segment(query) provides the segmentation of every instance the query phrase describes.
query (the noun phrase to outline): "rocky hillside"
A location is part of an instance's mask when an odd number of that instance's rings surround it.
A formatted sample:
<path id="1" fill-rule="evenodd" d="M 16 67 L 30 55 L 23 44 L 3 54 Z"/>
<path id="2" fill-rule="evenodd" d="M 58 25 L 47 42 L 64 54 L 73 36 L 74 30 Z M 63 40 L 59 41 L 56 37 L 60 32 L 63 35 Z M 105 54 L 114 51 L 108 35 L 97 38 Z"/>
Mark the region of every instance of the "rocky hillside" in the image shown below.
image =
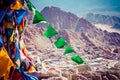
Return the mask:
<path id="1" fill-rule="evenodd" d="M 54 74 L 50 73 L 52 74 L 48 73 L 46 76 L 46 74 L 36 73 L 29 73 L 33 75 L 34 75 L 40 79 L 38 80 L 120 80 L 120 71 L 115 70 L 117 71 L 111 71 L 97 72 L 85 71 L 87 72 L 81 72 L 76 74 L 74 71 L 75 70 L 65 70 L 63 74 L 62 72 L 62 77 L 58 75 Z"/>
<path id="2" fill-rule="evenodd" d="M 43 25 L 40 23 L 36 25 L 38 27 L 30 27 L 26 30 L 25 35 L 26 40 L 27 44 L 31 45 L 35 45 L 36 49 L 34 50 L 41 51 L 51 50 L 51 48 L 54 52 L 53 48 L 57 50 L 53 44 L 53 41 L 57 39 L 58 36 L 61 36 L 71 44 L 78 53 L 92 53 L 90 54 L 99 53 L 104 53 L 108 55 L 112 55 L 110 54 L 113 53 L 113 50 L 120 46 L 120 34 L 118 33 L 111 33 L 106 31 L 102 31 L 102 30 L 97 28 L 85 19 L 84 18 L 80 18 L 73 14 L 69 12 L 66 12 L 56 7 L 45 7 L 41 12 L 43 15 L 53 27 L 57 30 L 59 34 L 57 36 L 50 40 L 44 37 L 43 36 L 44 29 L 46 29 L 45 25 Z M 43 43 L 45 44 L 47 45 L 43 45 Z M 35 41 L 32 41 L 33 40 Z"/>
<path id="3" fill-rule="evenodd" d="M 112 26 L 112 28 L 119 29 L 120 29 L 120 18 L 115 16 L 111 16 L 98 14 L 89 13 L 86 15 L 86 19 L 91 22 L 95 24 L 104 24 Z"/>
<path id="4" fill-rule="evenodd" d="M 96 72 L 92 71 L 90 66 L 86 65 L 82 65 L 76 66 L 71 60 L 67 59 L 65 55 L 63 55 L 63 53 L 64 49 L 58 49 L 55 47 L 53 42 L 60 36 L 62 36 L 75 50 L 83 59 L 87 61 L 92 63 L 92 60 L 89 59 L 94 59 L 98 57 L 102 57 L 106 59 L 106 61 L 103 61 L 102 66 L 104 70 L 104 65 L 109 62 L 108 59 L 113 60 L 118 60 L 120 57 L 120 50 L 119 52 L 120 46 L 120 34 L 118 33 L 111 33 L 97 28 L 92 24 L 90 22 L 83 18 L 80 18 L 73 14 L 68 12 L 66 12 L 58 8 L 54 7 L 47 7 L 42 10 L 42 13 L 51 25 L 57 30 L 58 34 L 51 39 L 47 39 L 47 38 L 43 36 L 43 32 L 47 29 L 46 24 L 42 24 L 40 23 L 36 25 L 31 25 L 31 21 L 29 24 L 30 24 L 24 32 L 24 40 L 27 46 L 27 49 L 31 52 L 29 53 L 33 53 L 31 57 L 35 60 L 40 59 L 39 60 L 39 64 L 35 61 L 36 65 L 37 65 L 39 70 L 42 72 L 46 73 L 47 74 L 38 73 L 34 73 L 40 80 L 97 80 L 95 79 L 102 80 L 119 80 L 120 78 L 120 76 L 119 71 L 112 71 L 100 72 Z M 54 70 L 47 73 L 46 69 L 50 70 L 49 69 L 52 67 L 56 68 Z M 47 65 L 45 70 L 44 67 L 42 65 Z M 92 57 L 87 57 L 88 54 L 92 55 L 90 56 Z M 31 14 L 28 15 L 31 17 Z M 30 17 L 29 20 L 32 20 Z M 112 66 L 115 66 L 112 64 L 111 62 Z M 33 73 L 29 73 L 32 74 L 34 74 Z M 80 67 L 83 66 L 85 67 Z M 74 64 L 74 68 L 73 66 Z"/>

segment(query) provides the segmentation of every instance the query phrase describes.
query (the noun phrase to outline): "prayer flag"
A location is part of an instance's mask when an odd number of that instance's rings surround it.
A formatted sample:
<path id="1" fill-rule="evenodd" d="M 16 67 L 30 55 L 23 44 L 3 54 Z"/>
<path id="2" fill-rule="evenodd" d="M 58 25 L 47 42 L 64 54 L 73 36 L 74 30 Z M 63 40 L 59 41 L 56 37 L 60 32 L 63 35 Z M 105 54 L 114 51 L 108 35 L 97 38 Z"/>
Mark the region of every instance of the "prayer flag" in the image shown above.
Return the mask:
<path id="1" fill-rule="evenodd" d="M 58 48 L 63 48 L 66 44 L 67 46 L 67 42 L 61 37 L 59 37 L 55 43 L 54 41 L 55 46 Z"/>
<path id="2" fill-rule="evenodd" d="M 29 0 L 28 2 L 26 2 L 29 9 L 31 11 L 35 14 L 35 10 L 37 10 L 35 8 Z"/>
<path id="3" fill-rule="evenodd" d="M 44 37 L 45 36 L 48 38 L 50 38 L 56 35 L 57 34 L 58 34 L 56 30 L 50 25 L 49 25 L 47 29 L 44 33 Z"/>
<path id="4" fill-rule="evenodd" d="M 36 10 L 34 15 L 33 24 L 34 24 L 38 23 L 42 21 L 46 21 L 46 19 L 42 16 L 40 12 Z"/>
<path id="5" fill-rule="evenodd" d="M 82 64 L 84 62 L 82 58 L 81 59 L 78 55 L 76 56 L 72 56 L 71 59 L 78 64 Z"/>
<path id="6" fill-rule="evenodd" d="M 26 10 L 22 9 L 18 10 L 15 11 L 16 15 L 16 20 L 17 24 L 20 24 L 23 19 L 26 15 Z"/>
<path id="7" fill-rule="evenodd" d="M 70 46 L 66 46 L 68 47 L 66 48 L 64 54 L 68 54 L 76 51 Z"/>
<path id="8" fill-rule="evenodd" d="M 0 50 L 0 77 L 1 77 L 6 74 L 8 74 L 8 72 L 9 72 L 11 67 L 14 66 L 14 65 L 9 57 L 7 52 L 4 47 Z"/>
<path id="9" fill-rule="evenodd" d="M 10 8 L 14 10 L 18 10 L 22 8 L 23 6 L 21 0 L 16 0 L 15 2 L 10 5 Z"/>

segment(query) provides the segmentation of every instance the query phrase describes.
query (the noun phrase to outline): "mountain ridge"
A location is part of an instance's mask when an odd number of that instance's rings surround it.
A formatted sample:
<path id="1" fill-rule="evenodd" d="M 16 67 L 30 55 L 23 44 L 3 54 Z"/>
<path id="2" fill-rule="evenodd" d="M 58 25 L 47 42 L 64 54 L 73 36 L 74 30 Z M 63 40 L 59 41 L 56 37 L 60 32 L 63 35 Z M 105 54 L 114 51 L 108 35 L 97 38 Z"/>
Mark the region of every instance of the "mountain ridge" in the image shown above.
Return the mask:
<path id="1" fill-rule="evenodd" d="M 86 15 L 86 19 L 92 23 L 97 24 L 103 24 L 107 25 L 112 26 L 112 28 L 116 29 L 120 29 L 120 18 L 115 16 L 104 15 L 98 14 L 89 13 Z"/>

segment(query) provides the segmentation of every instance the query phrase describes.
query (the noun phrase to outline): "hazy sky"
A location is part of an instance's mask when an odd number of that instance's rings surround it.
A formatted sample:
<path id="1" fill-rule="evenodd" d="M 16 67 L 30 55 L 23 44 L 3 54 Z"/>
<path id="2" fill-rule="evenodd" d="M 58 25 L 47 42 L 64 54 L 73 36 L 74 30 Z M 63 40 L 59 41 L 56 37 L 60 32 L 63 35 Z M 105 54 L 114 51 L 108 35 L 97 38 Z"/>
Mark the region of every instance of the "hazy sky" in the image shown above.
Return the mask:
<path id="1" fill-rule="evenodd" d="M 31 1 L 35 6 L 37 9 L 41 11 L 44 7 L 49 6 L 53 6 L 61 8 L 63 10 L 71 12 L 79 16 L 82 16 L 86 14 L 87 13 L 91 12 L 95 13 L 99 13 L 113 15 L 120 16 L 120 0 L 31 0 Z"/>

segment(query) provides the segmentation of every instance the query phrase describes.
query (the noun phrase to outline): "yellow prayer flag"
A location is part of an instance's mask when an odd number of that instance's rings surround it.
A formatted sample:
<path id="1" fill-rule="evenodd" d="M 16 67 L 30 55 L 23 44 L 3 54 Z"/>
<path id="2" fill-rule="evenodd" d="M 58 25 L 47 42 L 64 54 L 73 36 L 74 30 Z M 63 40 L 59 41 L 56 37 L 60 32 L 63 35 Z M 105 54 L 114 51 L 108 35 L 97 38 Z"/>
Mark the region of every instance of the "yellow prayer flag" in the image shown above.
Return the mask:
<path id="1" fill-rule="evenodd" d="M 9 73 L 11 67 L 14 66 L 13 62 L 12 62 L 7 53 L 6 49 L 3 47 L 0 51 L 0 77 L 5 76 L 7 77 Z"/>
<path id="2" fill-rule="evenodd" d="M 16 2 L 15 2 L 10 5 L 10 8 L 14 10 L 18 10 L 22 8 L 23 6 L 21 0 L 16 0 Z"/>

